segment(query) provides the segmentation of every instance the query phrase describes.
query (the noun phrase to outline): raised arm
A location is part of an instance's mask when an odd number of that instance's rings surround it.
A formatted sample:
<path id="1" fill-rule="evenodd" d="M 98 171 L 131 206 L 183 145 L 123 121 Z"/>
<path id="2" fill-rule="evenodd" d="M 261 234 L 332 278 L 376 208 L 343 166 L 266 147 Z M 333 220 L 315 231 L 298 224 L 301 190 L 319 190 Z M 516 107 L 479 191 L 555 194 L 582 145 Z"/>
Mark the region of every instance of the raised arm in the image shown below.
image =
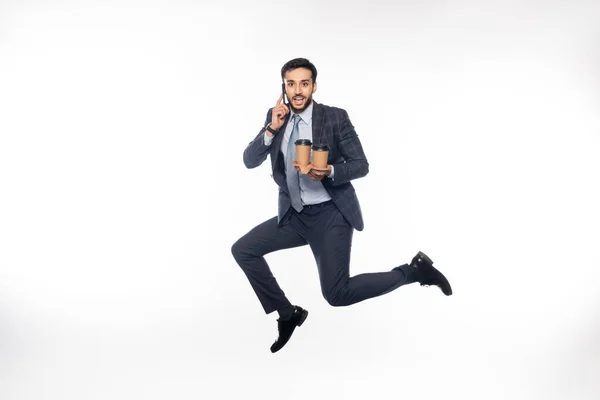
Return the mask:
<path id="1" fill-rule="evenodd" d="M 281 94 L 274 107 L 268 111 L 264 125 L 252 142 L 251 141 L 244 151 L 243 157 L 244 163 L 247 168 L 254 168 L 262 164 L 269 153 L 274 136 L 282 126 L 287 114 L 289 113 L 289 108 L 284 104 L 282 104 L 283 96 Z"/>

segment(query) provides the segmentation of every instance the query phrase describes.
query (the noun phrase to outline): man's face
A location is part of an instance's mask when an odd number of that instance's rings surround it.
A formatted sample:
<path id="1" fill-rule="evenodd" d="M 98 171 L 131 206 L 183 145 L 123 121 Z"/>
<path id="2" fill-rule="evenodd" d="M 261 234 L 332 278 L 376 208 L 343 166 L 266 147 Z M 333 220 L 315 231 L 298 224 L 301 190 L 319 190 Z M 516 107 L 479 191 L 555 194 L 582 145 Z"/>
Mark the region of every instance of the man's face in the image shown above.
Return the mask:
<path id="1" fill-rule="evenodd" d="M 286 72 L 284 82 L 287 96 L 290 102 L 290 106 L 293 112 L 297 114 L 300 113 L 308 107 L 312 100 L 312 94 L 317 90 L 317 84 L 312 79 L 312 74 L 310 70 L 305 68 L 297 68 Z"/>

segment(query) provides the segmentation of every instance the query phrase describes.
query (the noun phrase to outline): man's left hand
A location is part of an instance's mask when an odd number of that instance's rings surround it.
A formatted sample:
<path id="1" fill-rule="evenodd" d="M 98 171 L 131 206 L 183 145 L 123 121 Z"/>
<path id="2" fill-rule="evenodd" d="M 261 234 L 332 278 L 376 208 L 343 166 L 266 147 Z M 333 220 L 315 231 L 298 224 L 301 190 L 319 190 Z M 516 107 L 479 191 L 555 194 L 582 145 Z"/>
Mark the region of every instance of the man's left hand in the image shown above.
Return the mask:
<path id="1" fill-rule="evenodd" d="M 327 176 L 331 174 L 331 167 L 329 164 L 326 171 L 311 169 L 309 173 L 307 175 L 310 179 L 314 181 L 318 181 L 322 180 L 325 176 Z"/>

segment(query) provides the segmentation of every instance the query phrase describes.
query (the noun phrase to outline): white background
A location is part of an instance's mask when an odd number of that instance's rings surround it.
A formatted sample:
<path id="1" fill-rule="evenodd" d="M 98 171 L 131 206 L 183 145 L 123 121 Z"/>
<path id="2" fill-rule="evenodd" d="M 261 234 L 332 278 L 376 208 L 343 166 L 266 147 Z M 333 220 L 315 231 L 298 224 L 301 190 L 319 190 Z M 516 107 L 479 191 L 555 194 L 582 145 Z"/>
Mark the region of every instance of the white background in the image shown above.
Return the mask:
<path id="1" fill-rule="evenodd" d="M 0 3 L 0 398 L 4 400 L 39 399 L 397 399 L 597 399 L 600 392 L 600 254 L 599 174 L 600 170 L 600 3 L 593 1 L 405 1 L 331 2 L 73 1 L 4 1 Z M 289 299 L 311 311 L 310 317 L 279 354 L 268 352 L 276 336 L 276 314 L 265 315 L 248 282 L 231 255 L 231 245 L 249 229 L 276 214 L 277 189 L 270 177 L 269 161 L 250 171 L 243 166 L 242 152 L 263 125 L 266 112 L 278 99 L 281 65 L 295 57 L 308 57 L 318 68 L 316 101 L 347 109 L 370 163 L 370 174 L 354 182 L 363 211 L 366 230 L 354 234 L 351 274 L 388 270 L 411 259 L 418 250 L 426 251 L 451 281 L 455 294 L 447 299 L 436 289 L 410 285 L 387 295 L 344 308 L 331 308 L 321 296 L 315 263 L 308 247 L 268 254 L 267 259 Z"/>

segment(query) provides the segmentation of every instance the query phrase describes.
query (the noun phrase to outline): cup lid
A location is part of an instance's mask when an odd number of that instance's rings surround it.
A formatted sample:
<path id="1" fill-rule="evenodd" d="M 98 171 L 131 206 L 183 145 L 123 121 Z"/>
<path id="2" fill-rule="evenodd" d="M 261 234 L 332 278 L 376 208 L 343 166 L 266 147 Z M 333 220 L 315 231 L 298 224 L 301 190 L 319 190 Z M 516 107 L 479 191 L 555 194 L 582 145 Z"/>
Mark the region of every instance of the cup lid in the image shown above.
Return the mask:
<path id="1" fill-rule="evenodd" d="M 295 141 L 296 146 L 297 145 L 309 145 L 309 146 L 313 143 L 308 139 L 299 139 Z"/>
<path id="2" fill-rule="evenodd" d="M 328 145 L 326 144 L 313 144 L 312 149 L 318 151 L 328 151 L 329 149 Z"/>

